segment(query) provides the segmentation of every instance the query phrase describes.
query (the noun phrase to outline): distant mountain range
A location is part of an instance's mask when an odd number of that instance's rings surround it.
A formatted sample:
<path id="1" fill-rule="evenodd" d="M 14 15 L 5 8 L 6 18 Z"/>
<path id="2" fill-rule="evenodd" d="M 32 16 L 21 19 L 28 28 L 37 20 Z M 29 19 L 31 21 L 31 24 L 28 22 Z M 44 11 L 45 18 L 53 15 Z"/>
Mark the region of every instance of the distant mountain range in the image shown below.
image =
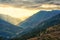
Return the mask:
<path id="1" fill-rule="evenodd" d="M 18 18 L 14 18 L 8 15 L 0 14 L 0 19 L 2 19 L 12 24 L 17 25 L 19 25 L 17 24 L 21 22 L 22 21 Z"/>

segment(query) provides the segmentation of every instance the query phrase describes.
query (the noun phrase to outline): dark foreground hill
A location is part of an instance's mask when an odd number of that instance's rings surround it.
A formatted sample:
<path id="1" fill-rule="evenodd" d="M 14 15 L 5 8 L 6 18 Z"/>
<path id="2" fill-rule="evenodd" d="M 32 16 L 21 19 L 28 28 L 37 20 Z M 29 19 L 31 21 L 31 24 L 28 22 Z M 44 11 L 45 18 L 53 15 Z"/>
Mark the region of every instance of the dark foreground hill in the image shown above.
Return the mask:
<path id="1" fill-rule="evenodd" d="M 53 25 L 55 26 L 48 28 L 43 32 L 37 35 L 35 35 L 37 36 L 26 40 L 60 40 L 60 24 L 57 25 Z"/>

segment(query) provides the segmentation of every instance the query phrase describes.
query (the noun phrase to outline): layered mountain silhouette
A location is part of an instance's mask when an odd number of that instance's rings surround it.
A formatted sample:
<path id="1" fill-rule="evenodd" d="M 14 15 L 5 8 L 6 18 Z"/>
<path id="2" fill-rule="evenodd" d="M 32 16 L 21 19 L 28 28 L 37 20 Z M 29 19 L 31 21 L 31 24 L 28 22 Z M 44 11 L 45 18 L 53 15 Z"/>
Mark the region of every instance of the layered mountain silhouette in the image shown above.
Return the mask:
<path id="1" fill-rule="evenodd" d="M 25 40 L 25 39 L 33 37 L 39 33 L 50 27 L 55 25 L 60 24 L 60 10 L 53 10 L 51 11 L 40 11 L 37 13 L 33 15 L 29 18 L 22 22 L 17 26 L 10 23 L 9 22 L 2 19 L 0 19 L 0 37 L 3 37 L 3 40 L 12 40 L 10 39 L 15 40 Z"/>
<path id="2" fill-rule="evenodd" d="M 8 15 L 0 14 L 0 19 L 2 19 L 11 23 L 11 24 L 18 25 L 18 23 L 22 22 L 21 21 L 21 19 L 12 17 Z"/>

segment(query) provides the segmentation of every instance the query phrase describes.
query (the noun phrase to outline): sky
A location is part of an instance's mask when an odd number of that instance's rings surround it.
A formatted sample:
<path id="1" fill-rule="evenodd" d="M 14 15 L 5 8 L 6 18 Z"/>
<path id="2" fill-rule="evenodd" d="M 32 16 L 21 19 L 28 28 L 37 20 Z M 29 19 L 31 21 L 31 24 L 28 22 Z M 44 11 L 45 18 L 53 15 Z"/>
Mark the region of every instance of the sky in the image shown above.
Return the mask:
<path id="1" fill-rule="evenodd" d="M 18 18 L 26 16 L 29 17 L 34 14 L 40 10 L 40 8 L 50 8 L 48 7 L 55 8 L 60 7 L 60 0 L 0 0 L 0 14 L 10 15 L 10 16 Z M 50 5 L 51 3 L 51 7 Z M 58 5 L 58 6 L 57 7 L 57 5 Z"/>
<path id="2" fill-rule="evenodd" d="M 43 4 L 53 4 L 60 5 L 60 0 L 0 0 L 0 4 L 5 4 L 10 5 L 15 7 L 19 7 L 30 8 L 37 8 Z"/>
<path id="3" fill-rule="evenodd" d="M 18 18 L 22 17 L 26 17 L 27 15 L 27 17 L 32 15 L 38 11 L 36 10 L 31 10 L 20 8 L 10 7 L 12 6 L 6 7 L 7 6 L 4 7 L 0 7 L 0 14 L 4 14 L 7 15 Z"/>

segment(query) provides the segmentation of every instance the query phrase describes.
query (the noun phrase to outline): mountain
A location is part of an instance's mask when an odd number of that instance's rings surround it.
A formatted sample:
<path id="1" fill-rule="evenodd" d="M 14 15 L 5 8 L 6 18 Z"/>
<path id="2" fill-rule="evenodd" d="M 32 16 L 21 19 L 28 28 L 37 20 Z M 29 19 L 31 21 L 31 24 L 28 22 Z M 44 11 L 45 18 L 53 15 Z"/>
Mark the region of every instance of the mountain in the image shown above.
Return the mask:
<path id="1" fill-rule="evenodd" d="M 48 28 L 58 24 L 60 24 L 60 10 L 54 10 L 50 11 L 40 11 L 35 14 L 29 18 L 27 19 L 23 22 L 19 24 L 19 27 L 21 27 L 26 30 L 23 30 L 22 34 L 26 34 L 24 35 L 26 38 L 34 36 L 40 32 L 41 32 L 47 29 Z M 21 38 L 21 35 L 20 36 Z"/>
<path id="2" fill-rule="evenodd" d="M 26 40 L 27 39 L 35 36 L 41 32 L 45 31 L 47 28 L 52 27 L 55 25 L 56 25 L 60 24 L 60 10 L 54 10 L 50 11 L 40 11 L 30 17 L 24 21 L 22 22 L 17 26 L 14 25 L 10 23 L 9 22 L 2 19 L 0 19 L 0 36 L 1 34 L 0 38 L 2 36 L 4 38 L 8 40 L 12 39 L 13 40 Z"/>
<path id="3" fill-rule="evenodd" d="M 22 29 L 22 28 L 12 24 L 8 22 L 1 19 L 0 20 L 0 37 L 3 37 L 1 38 L 0 39 L 1 40 L 5 40 L 6 38 L 6 40 L 10 38 L 10 39 L 14 37 L 19 34 L 19 33 Z"/>
<path id="4" fill-rule="evenodd" d="M 11 23 L 12 24 L 16 25 L 22 21 L 18 18 L 14 18 L 10 16 L 2 14 L 0 14 L 0 19 L 2 19 Z"/>

